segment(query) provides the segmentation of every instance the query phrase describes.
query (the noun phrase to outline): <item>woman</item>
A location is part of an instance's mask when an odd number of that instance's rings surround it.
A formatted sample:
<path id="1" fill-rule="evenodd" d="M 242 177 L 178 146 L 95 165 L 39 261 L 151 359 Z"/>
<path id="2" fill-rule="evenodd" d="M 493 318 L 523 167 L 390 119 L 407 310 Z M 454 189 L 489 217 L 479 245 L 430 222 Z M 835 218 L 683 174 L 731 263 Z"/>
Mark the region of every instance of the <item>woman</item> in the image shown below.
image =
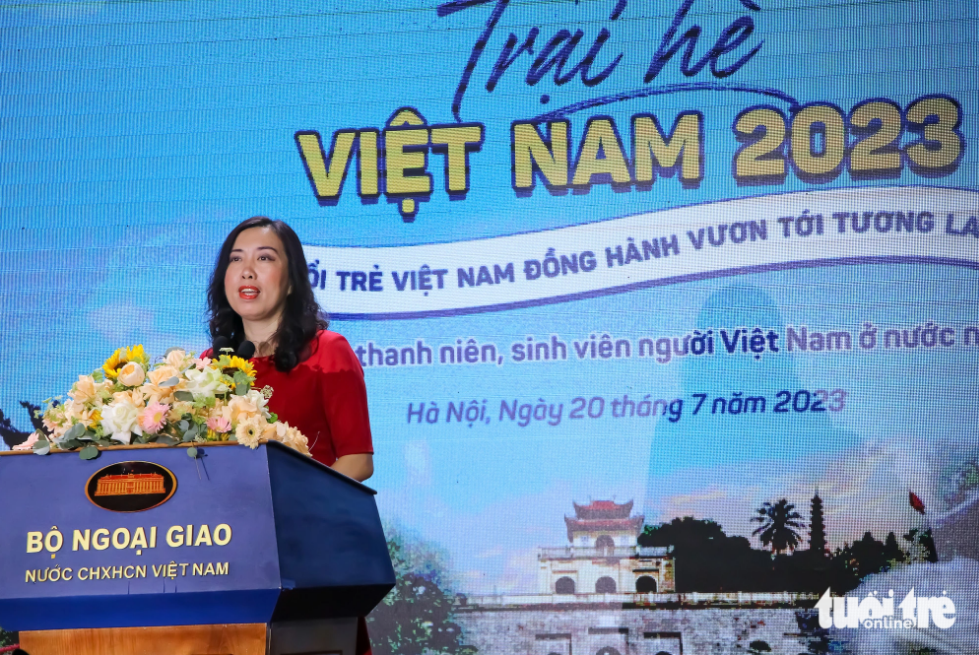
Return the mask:
<path id="1" fill-rule="evenodd" d="M 360 482 L 373 474 L 372 447 L 363 370 L 356 356 L 343 336 L 327 331 L 308 279 L 307 265 L 300 241 L 294 231 L 283 222 L 255 216 L 234 227 L 223 244 L 209 284 L 208 297 L 211 338 L 226 337 L 236 349 L 244 340 L 255 344 L 256 389 L 269 385 L 274 390 L 268 406 L 280 419 L 304 434 L 308 438 L 311 455 L 318 461 Z"/>
<path id="2" fill-rule="evenodd" d="M 308 438 L 311 455 L 318 461 L 360 482 L 373 474 L 372 447 L 365 384 L 360 362 L 342 335 L 327 331 L 308 279 L 307 263 L 297 234 L 284 222 L 263 217 L 252 217 L 235 226 L 222 245 L 208 288 L 211 338 L 225 337 L 236 349 L 244 340 L 254 343 L 256 351 L 252 362 L 256 369 L 255 389 L 270 385 L 274 391 L 267 405 L 278 418 L 301 431 Z M 356 655 L 370 655 L 370 645 L 364 620 L 359 619 Z"/>

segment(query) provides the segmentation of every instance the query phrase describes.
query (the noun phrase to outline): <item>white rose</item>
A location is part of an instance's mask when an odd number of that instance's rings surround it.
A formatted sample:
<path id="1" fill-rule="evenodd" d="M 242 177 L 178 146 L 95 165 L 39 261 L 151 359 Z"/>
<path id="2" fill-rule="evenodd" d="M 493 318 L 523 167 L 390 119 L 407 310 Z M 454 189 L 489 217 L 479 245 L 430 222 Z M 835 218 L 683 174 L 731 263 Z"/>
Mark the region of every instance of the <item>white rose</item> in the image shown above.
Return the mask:
<path id="1" fill-rule="evenodd" d="M 210 367 L 206 367 L 202 370 L 190 369 L 185 374 L 188 381 L 186 389 L 196 395 L 200 395 L 209 396 L 218 393 L 223 393 L 228 391 L 228 387 L 221 380 L 221 371 Z"/>
<path id="2" fill-rule="evenodd" d="M 131 440 L 132 432 L 142 435 L 142 430 L 139 426 L 138 421 L 139 410 L 134 404 L 120 401 L 105 406 L 102 410 L 102 426 L 105 432 L 110 434 L 111 438 L 128 444 Z"/>
<path id="3" fill-rule="evenodd" d="M 254 389 L 251 389 L 246 393 L 244 397 L 255 406 L 258 411 L 268 420 L 270 417 L 270 413 L 267 407 L 268 400 L 266 399 L 264 395 Z"/>

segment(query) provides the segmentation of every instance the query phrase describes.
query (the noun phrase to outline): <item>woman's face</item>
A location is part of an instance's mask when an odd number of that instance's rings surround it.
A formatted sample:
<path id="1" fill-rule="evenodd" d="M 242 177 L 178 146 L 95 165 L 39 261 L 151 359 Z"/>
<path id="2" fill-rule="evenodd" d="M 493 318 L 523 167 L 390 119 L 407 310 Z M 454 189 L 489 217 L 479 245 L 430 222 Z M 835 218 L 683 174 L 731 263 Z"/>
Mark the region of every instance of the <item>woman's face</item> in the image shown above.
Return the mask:
<path id="1" fill-rule="evenodd" d="M 282 241 L 270 227 L 257 227 L 244 230 L 237 237 L 229 257 L 229 262 L 224 281 L 225 293 L 232 308 L 244 321 L 261 321 L 275 318 L 281 314 L 289 291 L 288 263 Z"/>

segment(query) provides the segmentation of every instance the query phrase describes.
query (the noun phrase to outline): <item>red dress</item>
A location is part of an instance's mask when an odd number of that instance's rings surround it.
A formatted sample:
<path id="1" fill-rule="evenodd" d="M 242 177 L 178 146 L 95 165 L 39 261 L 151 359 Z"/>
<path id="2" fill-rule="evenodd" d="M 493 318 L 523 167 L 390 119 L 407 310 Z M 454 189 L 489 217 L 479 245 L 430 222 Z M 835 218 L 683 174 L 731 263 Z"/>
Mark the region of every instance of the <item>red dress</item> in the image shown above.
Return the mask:
<path id="1" fill-rule="evenodd" d="M 271 357 L 257 357 L 251 360 L 256 369 L 256 379 L 253 388 L 260 390 L 267 384 L 274 390 L 267 406 L 282 421 L 297 429 L 307 437 L 313 459 L 331 467 L 340 456 L 373 452 L 364 375 L 360 362 L 344 337 L 334 332 L 320 330 L 310 345 L 311 355 L 287 373 L 277 370 Z"/>
<path id="2" fill-rule="evenodd" d="M 307 437 L 313 459 L 331 467 L 339 457 L 351 454 L 373 453 L 364 376 L 360 362 L 344 337 L 334 332 L 320 330 L 310 345 L 310 356 L 287 373 L 277 370 L 271 357 L 256 357 L 251 360 L 256 370 L 254 389 L 260 390 L 266 385 L 272 386 L 273 394 L 268 403 L 269 410 L 277 414 L 278 419 L 297 429 Z M 370 655 L 370 645 L 365 622 L 362 617 L 358 623 L 356 655 Z M 202 355 L 211 356 L 210 349 Z"/>

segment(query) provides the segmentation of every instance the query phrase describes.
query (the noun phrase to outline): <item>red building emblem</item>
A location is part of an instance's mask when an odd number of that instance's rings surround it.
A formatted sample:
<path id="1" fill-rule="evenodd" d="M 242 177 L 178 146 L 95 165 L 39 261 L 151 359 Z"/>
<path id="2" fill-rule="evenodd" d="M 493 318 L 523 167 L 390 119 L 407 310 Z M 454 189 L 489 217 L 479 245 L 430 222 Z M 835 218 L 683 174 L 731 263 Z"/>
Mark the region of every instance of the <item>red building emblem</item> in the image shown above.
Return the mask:
<path id="1" fill-rule="evenodd" d="M 143 511 L 159 506 L 171 498 L 176 490 L 177 482 L 175 475 L 168 469 L 156 463 L 141 461 L 127 461 L 109 465 L 98 471 L 89 478 L 85 488 L 86 495 L 91 502 L 101 508 L 118 512 L 128 512 Z"/>
<path id="2" fill-rule="evenodd" d="M 94 495 L 99 496 L 137 495 L 144 494 L 161 494 L 166 493 L 163 476 L 157 473 L 136 474 L 130 473 L 126 475 L 110 475 L 99 478 L 97 482 L 97 488 Z"/>

